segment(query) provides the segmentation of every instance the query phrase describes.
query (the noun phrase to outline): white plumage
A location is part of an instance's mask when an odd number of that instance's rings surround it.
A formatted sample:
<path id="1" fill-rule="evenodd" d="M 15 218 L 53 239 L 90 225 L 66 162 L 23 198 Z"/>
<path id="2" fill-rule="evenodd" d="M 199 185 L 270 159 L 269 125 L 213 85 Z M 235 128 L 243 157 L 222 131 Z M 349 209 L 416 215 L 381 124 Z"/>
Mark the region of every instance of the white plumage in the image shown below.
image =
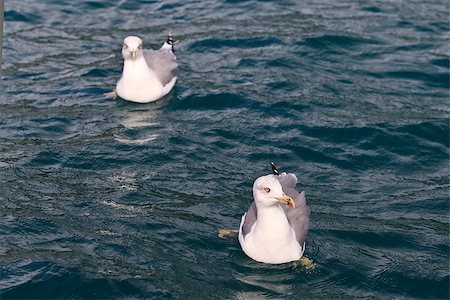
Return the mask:
<path id="1" fill-rule="evenodd" d="M 303 255 L 305 247 L 305 240 L 309 227 L 309 220 L 310 210 L 306 203 L 305 192 L 299 193 L 294 189 L 297 182 L 296 174 L 290 174 L 282 173 L 279 175 L 268 175 L 256 178 L 253 188 L 254 201 L 247 212 L 242 218 L 239 230 L 239 241 L 243 251 L 251 258 L 262 263 L 277 264 L 299 260 Z"/>
<path id="2" fill-rule="evenodd" d="M 144 103 L 151 102 L 159 99 L 169 93 L 175 84 L 177 78 L 175 72 L 177 67 L 176 58 L 173 51 L 173 41 L 171 36 L 169 35 L 168 39 L 159 50 L 144 50 L 142 47 L 142 40 L 136 36 L 129 36 L 125 38 L 122 50 L 122 54 L 124 59 L 123 72 L 121 77 L 117 83 L 116 88 L 117 95 L 126 100 L 135 102 Z"/>

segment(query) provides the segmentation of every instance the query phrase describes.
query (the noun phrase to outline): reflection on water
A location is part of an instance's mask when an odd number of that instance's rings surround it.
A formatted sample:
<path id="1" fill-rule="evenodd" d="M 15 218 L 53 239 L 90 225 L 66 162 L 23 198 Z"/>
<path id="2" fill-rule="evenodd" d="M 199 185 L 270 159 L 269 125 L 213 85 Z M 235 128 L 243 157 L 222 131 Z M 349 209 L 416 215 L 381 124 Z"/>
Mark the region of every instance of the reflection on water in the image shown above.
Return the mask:
<path id="1" fill-rule="evenodd" d="M 271 274 L 266 276 L 256 275 L 246 274 L 248 275 L 242 274 L 238 274 L 240 275 L 235 275 L 236 279 L 241 282 L 249 285 L 253 287 L 257 287 L 260 290 L 264 290 L 268 293 L 273 293 L 283 295 L 291 295 L 293 291 L 292 290 L 292 284 L 282 283 L 287 281 L 291 281 L 296 276 L 290 276 L 292 277 L 277 275 Z M 239 293 L 237 297 L 247 295 L 244 293 Z"/>
<path id="2" fill-rule="evenodd" d="M 157 115 L 155 111 L 139 110 L 137 111 L 122 111 L 123 114 L 120 123 L 127 128 L 132 129 L 132 128 L 149 127 L 156 126 L 160 124 L 158 122 L 154 122 L 154 120 L 156 120 Z"/>
<path id="3" fill-rule="evenodd" d="M 115 134 L 114 136 L 117 141 L 124 144 L 134 145 L 132 144 L 141 145 L 145 144 L 148 142 L 156 140 L 158 136 L 158 134 L 152 134 L 145 138 L 132 138 L 134 139 L 128 138 L 123 138 L 119 136 L 121 135 Z"/>
<path id="4" fill-rule="evenodd" d="M 237 269 L 233 273 L 233 277 L 241 283 L 247 286 L 249 290 L 253 290 L 253 292 L 237 292 L 236 297 L 240 299 L 249 299 L 253 297 L 259 298 L 264 297 L 275 298 L 295 295 L 300 286 L 307 282 L 319 273 L 320 269 L 306 267 L 293 262 L 279 265 L 269 265 L 256 262 L 251 260 L 243 254 L 242 259 L 238 261 Z M 255 291 L 262 291 L 260 292 L 254 292 Z M 305 295 L 309 294 L 305 292 Z"/>
<path id="5" fill-rule="evenodd" d="M 114 133 L 115 140 L 121 143 L 131 145 L 143 145 L 149 142 L 156 140 L 160 134 L 156 133 L 160 128 L 158 120 L 158 115 L 156 110 L 141 108 L 138 109 L 122 109 L 119 115 L 119 122 L 124 128 L 124 129 Z M 153 103 L 148 106 L 155 105 L 155 103 Z M 122 99 L 117 101 L 123 101 Z"/>
<path id="6" fill-rule="evenodd" d="M 116 175 L 113 175 L 107 178 L 112 182 L 118 184 L 119 189 L 123 189 L 127 191 L 135 191 L 138 189 L 138 185 L 136 183 L 136 173 L 134 172 L 125 172 L 125 171 L 120 174 Z"/>

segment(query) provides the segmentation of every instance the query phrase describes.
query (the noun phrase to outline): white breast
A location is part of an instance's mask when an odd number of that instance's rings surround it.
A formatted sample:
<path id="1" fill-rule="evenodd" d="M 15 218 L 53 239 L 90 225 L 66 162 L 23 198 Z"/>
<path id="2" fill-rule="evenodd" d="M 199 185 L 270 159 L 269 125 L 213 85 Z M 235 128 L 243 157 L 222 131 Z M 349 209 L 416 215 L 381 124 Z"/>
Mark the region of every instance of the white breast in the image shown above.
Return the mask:
<path id="1" fill-rule="evenodd" d="M 121 78 L 116 85 L 116 92 L 123 99 L 136 102 L 143 103 L 154 101 L 168 93 L 175 83 L 176 78 L 171 82 L 165 86 L 163 86 L 153 71 L 149 69 L 145 60 L 142 56 L 141 58 L 134 60 L 125 60 L 124 65 L 123 73 Z M 167 90 L 167 86 L 171 84 L 170 88 Z"/>
<path id="2" fill-rule="evenodd" d="M 292 261 L 299 260 L 303 254 L 303 249 L 298 243 L 296 239 L 294 230 L 290 226 L 285 215 L 280 208 L 279 212 L 276 210 L 262 214 L 258 214 L 258 218 L 251 230 L 244 238 L 241 231 L 239 234 L 239 239 L 242 249 L 248 256 L 257 261 L 266 263 L 275 264 L 284 263 Z M 243 223 L 241 221 L 241 228 Z"/>

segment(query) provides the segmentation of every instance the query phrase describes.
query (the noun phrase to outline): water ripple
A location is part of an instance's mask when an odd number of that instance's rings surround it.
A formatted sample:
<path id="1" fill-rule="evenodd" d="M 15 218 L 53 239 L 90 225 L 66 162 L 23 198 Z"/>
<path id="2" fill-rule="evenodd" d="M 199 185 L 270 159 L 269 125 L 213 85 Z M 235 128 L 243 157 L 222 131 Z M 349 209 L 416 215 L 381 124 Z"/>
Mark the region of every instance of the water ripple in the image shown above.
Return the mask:
<path id="1" fill-rule="evenodd" d="M 25 0 L 20 2 L 6 1 L 0 127 L 0 236 L 0 292 L 3 298 L 168 298 L 196 299 L 211 298 L 448 298 L 449 269 L 448 213 L 449 105 L 448 5 L 445 1 L 371 2 L 337 1 L 128 1 L 99 0 L 78 2 Z M 313 213 L 305 254 L 317 264 L 313 270 L 290 265 L 269 266 L 251 261 L 241 250 L 237 238 L 221 239 L 216 236 L 219 228 L 236 229 L 251 200 L 253 179 L 271 171 L 268 162 L 275 160 L 282 171 L 295 172 L 299 178 L 298 189 L 304 189 Z M 142 105 L 102 97 L 113 89 L 122 72 L 120 49 L 124 36 L 135 34 L 142 36 L 146 47 L 158 48 L 170 29 L 177 40 L 178 81 L 173 91 L 158 102 Z"/>

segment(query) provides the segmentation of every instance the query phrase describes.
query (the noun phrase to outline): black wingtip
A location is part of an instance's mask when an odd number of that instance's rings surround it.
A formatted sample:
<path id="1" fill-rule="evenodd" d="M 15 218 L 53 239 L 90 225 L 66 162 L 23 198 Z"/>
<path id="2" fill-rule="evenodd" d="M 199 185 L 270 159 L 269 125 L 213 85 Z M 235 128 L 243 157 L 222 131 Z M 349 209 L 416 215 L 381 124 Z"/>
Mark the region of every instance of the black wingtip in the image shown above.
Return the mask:
<path id="1" fill-rule="evenodd" d="M 171 33 L 172 32 L 169 32 L 167 38 L 166 43 L 172 46 L 172 48 L 175 43 L 173 39 L 173 37 Z"/>
<path id="2" fill-rule="evenodd" d="M 174 46 L 176 42 L 177 41 L 174 41 L 173 37 L 171 33 L 172 32 L 169 32 L 167 38 L 166 43 L 171 46 L 171 49 L 172 53 L 175 53 L 175 49 Z"/>
<path id="3" fill-rule="evenodd" d="M 271 164 L 272 172 L 274 175 L 280 175 L 279 172 L 276 167 L 274 162 L 272 160 Z"/>

